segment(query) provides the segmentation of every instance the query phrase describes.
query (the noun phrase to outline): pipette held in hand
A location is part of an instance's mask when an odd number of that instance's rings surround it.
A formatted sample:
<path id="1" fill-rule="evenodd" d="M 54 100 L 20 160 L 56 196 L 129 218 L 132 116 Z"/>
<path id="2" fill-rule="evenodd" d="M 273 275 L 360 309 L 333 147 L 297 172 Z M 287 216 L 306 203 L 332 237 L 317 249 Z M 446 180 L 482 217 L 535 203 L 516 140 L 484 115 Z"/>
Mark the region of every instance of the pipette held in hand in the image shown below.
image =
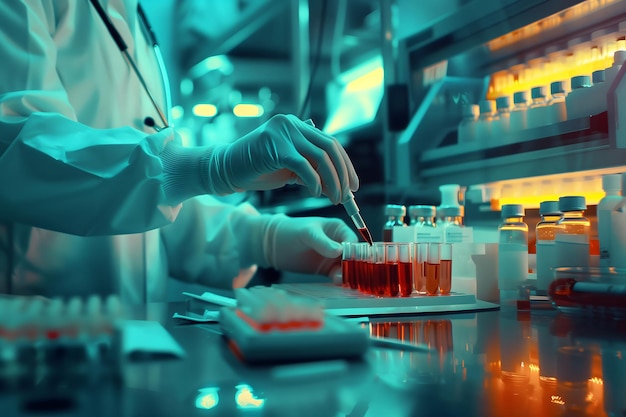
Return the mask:
<path id="1" fill-rule="evenodd" d="M 371 246 L 373 242 L 371 234 L 364 221 L 361 215 L 352 192 L 350 192 L 347 199 L 342 203 L 348 215 L 351 219 L 358 231 L 362 238 Z"/>

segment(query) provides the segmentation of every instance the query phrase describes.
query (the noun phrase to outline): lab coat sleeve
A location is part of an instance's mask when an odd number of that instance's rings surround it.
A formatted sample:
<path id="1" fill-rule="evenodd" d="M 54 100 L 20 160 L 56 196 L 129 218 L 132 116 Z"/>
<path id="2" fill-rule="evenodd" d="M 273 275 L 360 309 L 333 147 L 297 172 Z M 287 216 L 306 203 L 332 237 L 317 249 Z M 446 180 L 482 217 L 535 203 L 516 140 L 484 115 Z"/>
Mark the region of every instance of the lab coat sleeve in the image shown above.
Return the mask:
<path id="1" fill-rule="evenodd" d="M 79 123 L 56 70 L 56 48 L 51 36 L 54 19 L 51 2 L 32 1 L 28 6 L 22 1 L 0 2 L 0 133 L 0 219 L 76 235 L 109 235 L 141 232 L 166 225 L 174 221 L 184 199 L 204 192 L 201 175 L 201 159 L 206 150 L 189 150 L 173 145 L 174 132 L 170 128 L 151 136 L 132 128 L 94 129 Z"/>
<path id="2" fill-rule="evenodd" d="M 262 224 L 272 215 L 260 215 L 257 210 L 247 203 L 236 206 L 223 203 L 210 196 L 200 196 L 187 201 L 175 222 L 161 229 L 161 235 L 167 254 L 170 275 L 179 280 L 198 283 L 214 287 L 231 288 L 235 277 L 242 271 L 260 262 L 264 236 Z"/>

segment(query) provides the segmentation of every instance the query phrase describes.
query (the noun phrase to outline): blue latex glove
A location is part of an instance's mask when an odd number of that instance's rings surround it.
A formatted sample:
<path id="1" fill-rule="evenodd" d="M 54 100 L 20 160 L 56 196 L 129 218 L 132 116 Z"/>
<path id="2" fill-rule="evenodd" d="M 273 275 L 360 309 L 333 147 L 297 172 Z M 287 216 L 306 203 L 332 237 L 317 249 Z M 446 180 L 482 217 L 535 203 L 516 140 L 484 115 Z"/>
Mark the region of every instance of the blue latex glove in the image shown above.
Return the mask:
<path id="1" fill-rule="evenodd" d="M 314 196 L 319 196 L 323 193 L 335 204 L 343 202 L 349 195 L 350 190 L 356 191 L 360 183 L 350 159 L 338 141 L 305 122 L 292 115 L 276 115 L 261 126 L 233 143 L 214 148 L 208 160 L 209 170 L 209 182 L 208 187 L 211 193 L 221 195 L 248 190 L 266 190 L 280 188 L 287 184 L 300 184 L 306 186 Z"/>

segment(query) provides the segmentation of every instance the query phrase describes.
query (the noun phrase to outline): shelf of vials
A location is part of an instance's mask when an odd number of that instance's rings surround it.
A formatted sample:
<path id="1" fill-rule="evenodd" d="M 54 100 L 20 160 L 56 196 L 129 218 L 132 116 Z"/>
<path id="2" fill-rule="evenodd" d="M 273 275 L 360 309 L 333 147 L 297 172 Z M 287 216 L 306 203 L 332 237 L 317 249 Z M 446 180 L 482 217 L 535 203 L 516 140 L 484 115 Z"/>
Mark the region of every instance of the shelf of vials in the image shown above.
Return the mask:
<path id="1" fill-rule="evenodd" d="M 0 298 L 0 390 L 27 389 L 35 385 L 44 386 L 48 383 L 55 384 L 62 380 L 66 383 L 82 383 L 79 381 L 118 377 L 120 372 L 120 340 L 119 321 L 122 315 L 122 310 L 119 299 L 114 296 L 103 299 L 97 296 L 92 296 L 87 299 L 75 298 L 66 301 L 58 299 L 49 300 L 38 297 L 8 297 Z"/>

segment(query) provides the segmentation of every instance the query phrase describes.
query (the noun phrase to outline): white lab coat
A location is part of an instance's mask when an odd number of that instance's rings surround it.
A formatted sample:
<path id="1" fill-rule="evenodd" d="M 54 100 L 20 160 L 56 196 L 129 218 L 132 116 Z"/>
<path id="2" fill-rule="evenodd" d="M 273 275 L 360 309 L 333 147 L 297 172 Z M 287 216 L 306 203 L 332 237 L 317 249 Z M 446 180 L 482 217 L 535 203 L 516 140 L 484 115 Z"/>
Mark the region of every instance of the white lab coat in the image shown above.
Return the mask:
<path id="1" fill-rule="evenodd" d="M 163 150 L 174 137 L 171 129 L 157 134 L 142 123 L 147 115 L 159 120 L 154 108 L 88 0 L 13 0 L 0 2 L 0 219 L 6 223 L 0 230 L 0 287 L 15 293 L 54 296 L 119 293 L 125 301 L 136 302 L 165 299 L 167 276 L 210 285 L 228 287 L 241 268 L 250 267 L 240 258 L 241 246 L 249 242 L 240 229 L 246 229 L 245 217 L 255 211 L 249 206 L 234 207 L 222 204 L 207 196 L 188 200 L 182 205 L 180 196 L 191 194 L 163 167 L 169 165 Z M 148 44 L 138 17 L 136 0 L 99 0 L 123 38 L 161 108 L 165 108 L 163 83 L 152 47 Z M 7 272 L 9 259 L 14 266 Z"/>

